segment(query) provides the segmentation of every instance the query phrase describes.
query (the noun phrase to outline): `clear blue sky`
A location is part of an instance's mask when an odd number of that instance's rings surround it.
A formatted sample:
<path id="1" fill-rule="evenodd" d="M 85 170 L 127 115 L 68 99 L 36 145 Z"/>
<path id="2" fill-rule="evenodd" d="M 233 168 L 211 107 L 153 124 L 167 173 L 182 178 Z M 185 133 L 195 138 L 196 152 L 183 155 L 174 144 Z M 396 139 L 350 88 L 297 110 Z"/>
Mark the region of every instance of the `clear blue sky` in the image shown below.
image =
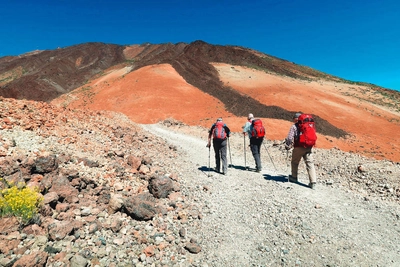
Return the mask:
<path id="1" fill-rule="evenodd" d="M 0 56 L 18 55 L 35 50 L 54 49 L 89 42 L 100 42 L 124 45 L 130 44 L 191 42 L 199 40 L 218 45 L 237 45 L 253 49 L 302 65 L 354 81 L 367 82 L 400 91 L 400 0 L 291 0 L 246 0 L 181 0 L 104 1 L 68 0 L 50 0 L 22 1 L 14 0 L 2 2 L 0 9 Z"/>

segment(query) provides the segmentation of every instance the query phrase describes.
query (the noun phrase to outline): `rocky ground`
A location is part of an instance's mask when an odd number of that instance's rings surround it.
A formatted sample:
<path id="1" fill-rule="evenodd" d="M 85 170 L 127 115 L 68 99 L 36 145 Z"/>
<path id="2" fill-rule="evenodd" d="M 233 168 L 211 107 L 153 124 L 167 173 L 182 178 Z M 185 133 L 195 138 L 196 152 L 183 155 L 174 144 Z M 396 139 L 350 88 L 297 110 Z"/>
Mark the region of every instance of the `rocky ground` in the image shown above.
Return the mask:
<path id="1" fill-rule="evenodd" d="M 16 218 L 0 218 L 0 266 L 117 266 L 154 265 L 161 266 L 188 265 L 190 253 L 198 253 L 201 248 L 186 231 L 187 226 L 199 223 L 202 215 L 181 193 L 179 181 L 182 179 L 175 164 L 178 154 L 174 146 L 168 144 L 163 140 L 148 133 L 122 115 L 103 112 L 77 111 L 56 108 L 43 103 L 0 99 L 1 119 L 0 176 L 10 183 L 24 182 L 30 186 L 37 186 L 44 197 L 44 204 L 38 217 L 34 218 L 29 225 L 20 224 Z"/>
<path id="2" fill-rule="evenodd" d="M 286 182 L 290 159 L 279 140 L 265 142 L 262 151 L 263 171 L 260 173 L 244 170 L 244 140 L 241 134 L 237 133 L 230 137 L 231 152 L 229 156 L 230 167 L 227 176 L 208 171 L 208 151 L 205 147 L 207 133 L 207 129 L 196 127 L 177 126 L 166 128 L 159 125 L 145 127 L 173 143 L 186 156 L 182 159 L 185 176 L 185 188 L 189 188 L 189 198 L 202 207 L 203 218 L 200 227 L 195 233 L 195 238 L 200 241 L 203 250 L 196 266 L 397 266 L 400 262 L 399 192 L 400 167 L 398 163 L 387 161 L 376 161 L 334 149 L 330 150 L 315 149 L 315 158 L 318 177 L 318 185 L 316 190 L 309 189 L 304 163 L 301 166 L 300 182 L 296 184 Z M 249 149 L 246 147 L 246 165 L 255 168 Z M 211 169 L 214 165 L 213 154 L 211 149 Z"/>
<path id="3" fill-rule="evenodd" d="M 0 99 L 0 176 L 12 182 L 23 181 L 29 185 L 38 186 L 45 199 L 39 215 L 28 225 L 22 225 L 14 218 L 0 218 L 0 266 L 325 266 L 398 266 L 400 259 L 400 208 L 400 164 L 395 162 L 373 160 L 338 150 L 315 149 L 318 184 L 316 190 L 308 189 L 304 165 L 301 165 L 300 184 L 287 183 L 289 157 L 278 141 L 266 141 L 262 151 L 263 171 L 259 173 L 245 170 L 244 151 L 246 151 L 246 165 L 254 168 L 252 157 L 241 134 L 235 133 L 230 137 L 229 173 L 225 177 L 208 169 L 214 165 L 213 154 L 206 147 L 207 128 L 187 126 L 173 120 L 167 120 L 160 124 L 138 125 L 117 113 L 70 110 L 35 102 Z"/>

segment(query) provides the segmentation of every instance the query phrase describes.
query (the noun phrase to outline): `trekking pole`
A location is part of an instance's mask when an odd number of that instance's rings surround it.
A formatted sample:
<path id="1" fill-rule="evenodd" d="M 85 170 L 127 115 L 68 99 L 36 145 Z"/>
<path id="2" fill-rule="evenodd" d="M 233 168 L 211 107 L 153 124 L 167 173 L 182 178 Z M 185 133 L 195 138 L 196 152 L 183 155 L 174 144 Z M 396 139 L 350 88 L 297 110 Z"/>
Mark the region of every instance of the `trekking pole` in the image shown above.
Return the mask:
<path id="1" fill-rule="evenodd" d="M 211 173 L 210 164 L 210 146 L 207 148 L 209 148 L 208 163 L 208 177 L 210 177 L 210 171 Z"/>
<path id="2" fill-rule="evenodd" d="M 292 145 L 291 143 L 290 147 L 287 143 L 286 139 L 281 143 L 285 145 L 286 153 L 286 173 L 289 173 L 290 169 L 289 156 L 289 150 L 291 149 Z M 288 174 L 288 182 L 290 182 L 290 174 Z"/>
<path id="3" fill-rule="evenodd" d="M 287 156 L 286 157 L 286 161 L 288 161 L 289 155 L 289 150 L 286 150 L 287 154 L 286 152 Z"/>
<path id="4" fill-rule="evenodd" d="M 289 173 L 289 160 L 288 162 L 289 156 L 289 150 L 286 150 L 287 154 L 286 160 L 287 164 L 287 168 L 285 169 L 287 169 L 287 173 Z M 288 177 L 288 182 L 290 182 L 289 178 L 289 174 Z"/>
<path id="5" fill-rule="evenodd" d="M 230 168 L 232 166 L 232 162 L 231 151 L 229 137 L 228 138 L 228 146 L 230 157 Z"/>
<path id="6" fill-rule="evenodd" d="M 245 169 L 247 169 L 246 158 L 246 146 L 245 143 L 246 145 L 245 139 L 246 141 L 246 136 L 244 135 L 243 134 L 244 138 L 244 155 L 245 165 Z"/>
<path id="7" fill-rule="evenodd" d="M 289 173 L 289 169 L 290 171 L 289 167 L 290 163 L 289 165 L 289 150 L 286 150 L 286 163 L 287 161 L 286 167 L 286 171 L 287 169 L 286 173 Z M 288 176 L 288 182 L 290 182 L 289 175 Z"/>
<path id="8" fill-rule="evenodd" d="M 276 172 L 277 172 L 277 169 L 274 163 L 274 161 L 273 161 L 271 156 L 264 142 L 264 146 L 266 150 L 268 155 L 269 155 L 271 161 L 274 167 Z"/>

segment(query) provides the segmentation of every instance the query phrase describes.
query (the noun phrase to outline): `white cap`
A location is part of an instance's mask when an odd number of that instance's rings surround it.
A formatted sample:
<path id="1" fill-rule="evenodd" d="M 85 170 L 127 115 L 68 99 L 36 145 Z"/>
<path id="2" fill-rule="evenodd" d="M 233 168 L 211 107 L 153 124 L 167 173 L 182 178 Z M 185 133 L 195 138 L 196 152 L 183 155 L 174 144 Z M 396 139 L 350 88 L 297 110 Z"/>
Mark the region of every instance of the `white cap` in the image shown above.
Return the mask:
<path id="1" fill-rule="evenodd" d="M 296 115 L 293 116 L 293 119 L 298 118 L 300 117 L 301 113 L 298 112 L 294 114 Z"/>

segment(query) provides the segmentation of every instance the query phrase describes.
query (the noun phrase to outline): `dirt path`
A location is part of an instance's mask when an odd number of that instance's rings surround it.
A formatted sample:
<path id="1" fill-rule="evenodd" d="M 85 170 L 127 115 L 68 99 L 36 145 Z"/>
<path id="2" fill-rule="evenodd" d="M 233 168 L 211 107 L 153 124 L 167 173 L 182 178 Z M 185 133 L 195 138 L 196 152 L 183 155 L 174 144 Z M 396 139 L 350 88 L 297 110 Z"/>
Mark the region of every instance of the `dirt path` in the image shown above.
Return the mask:
<path id="1" fill-rule="evenodd" d="M 186 132 L 178 132 L 179 127 L 166 127 L 160 124 L 143 125 L 144 128 L 161 137 L 177 147 L 179 154 L 178 165 L 181 171 L 183 188 L 187 198 L 200 206 L 203 216 L 201 229 L 191 229 L 192 233 L 199 241 L 203 249 L 196 257 L 201 264 L 197 266 L 400 266 L 400 234 L 399 207 L 392 203 L 367 201 L 351 192 L 318 184 L 316 190 L 307 189 L 305 175 L 299 184 L 288 183 L 284 174 L 289 170 L 286 162 L 276 160 L 272 166 L 266 147 L 272 159 L 281 158 L 283 153 L 267 142 L 262 151 L 263 171 L 259 173 L 244 170 L 243 138 L 239 135 L 233 135 L 230 139 L 231 152 L 228 156 L 229 163 L 233 163 L 229 169 L 227 176 L 208 171 L 209 150 L 205 147 L 207 132 L 203 133 L 204 139 Z M 247 150 L 247 161 L 250 166 L 254 165 L 251 153 Z M 215 165 L 211 148 L 211 168 Z"/>

